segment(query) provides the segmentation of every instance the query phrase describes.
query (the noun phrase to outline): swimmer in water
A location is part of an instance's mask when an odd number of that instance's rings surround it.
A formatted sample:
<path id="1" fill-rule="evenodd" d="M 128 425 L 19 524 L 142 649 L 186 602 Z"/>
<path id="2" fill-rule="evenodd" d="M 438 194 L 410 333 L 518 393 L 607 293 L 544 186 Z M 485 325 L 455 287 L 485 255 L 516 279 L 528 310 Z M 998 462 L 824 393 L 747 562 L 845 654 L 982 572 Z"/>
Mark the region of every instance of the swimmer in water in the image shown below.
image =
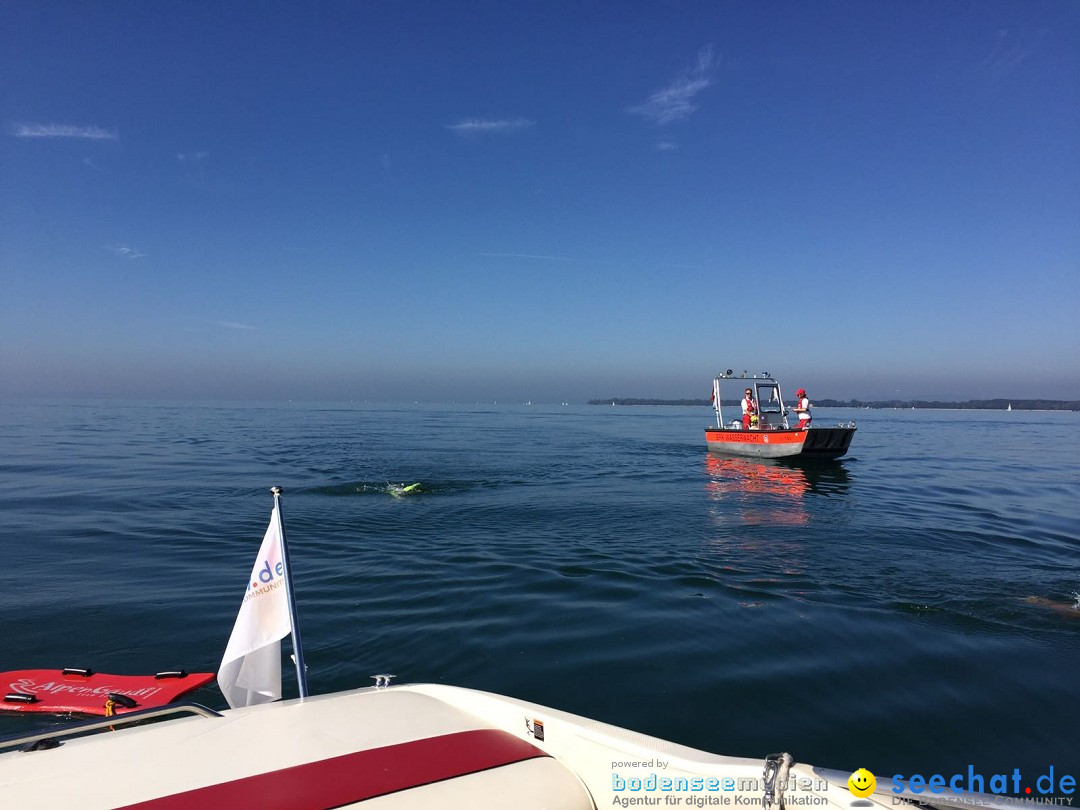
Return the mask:
<path id="1" fill-rule="evenodd" d="M 1047 608 L 1062 616 L 1067 618 L 1080 619 L 1080 594 L 1074 594 L 1077 598 L 1077 602 L 1071 603 L 1065 601 L 1036 596 L 1027 597 L 1023 601 L 1028 604 L 1036 605 L 1040 607 Z"/>

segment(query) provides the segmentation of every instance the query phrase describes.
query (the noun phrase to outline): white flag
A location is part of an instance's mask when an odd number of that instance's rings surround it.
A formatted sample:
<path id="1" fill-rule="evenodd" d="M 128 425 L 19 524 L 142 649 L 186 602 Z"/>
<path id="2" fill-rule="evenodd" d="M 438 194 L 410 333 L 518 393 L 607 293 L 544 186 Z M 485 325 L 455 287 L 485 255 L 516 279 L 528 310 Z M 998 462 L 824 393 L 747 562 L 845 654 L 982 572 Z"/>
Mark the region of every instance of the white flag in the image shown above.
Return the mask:
<path id="1" fill-rule="evenodd" d="M 217 676 L 218 685 L 230 706 L 234 708 L 273 701 L 281 697 L 281 641 L 291 630 L 277 505 L 276 503 L 257 558 L 252 571 L 234 627 L 225 651 Z"/>

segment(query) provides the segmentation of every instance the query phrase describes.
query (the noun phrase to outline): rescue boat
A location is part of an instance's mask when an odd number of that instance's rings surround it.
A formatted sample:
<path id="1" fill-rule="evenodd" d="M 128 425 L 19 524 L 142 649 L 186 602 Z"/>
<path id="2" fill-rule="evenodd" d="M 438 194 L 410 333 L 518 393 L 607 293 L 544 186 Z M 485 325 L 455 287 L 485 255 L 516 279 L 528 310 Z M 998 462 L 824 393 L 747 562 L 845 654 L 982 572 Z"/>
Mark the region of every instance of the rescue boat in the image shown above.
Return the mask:
<path id="1" fill-rule="evenodd" d="M 731 455 L 761 458 L 795 458 L 813 460 L 829 460 L 839 458 L 847 453 L 856 429 L 855 422 L 822 428 L 813 424 L 804 429 L 789 424 L 788 409 L 784 404 L 779 383 L 766 372 L 755 376 L 735 375 L 730 369 L 717 375 L 713 380 L 712 403 L 716 416 L 716 426 L 707 426 L 704 433 L 709 451 Z M 752 390 L 756 410 L 754 423 L 747 429 L 739 412 L 739 417 L 725 422 L 722 403 L 723 383 L 736 382 L 739 395 L 746 389 Z"/>

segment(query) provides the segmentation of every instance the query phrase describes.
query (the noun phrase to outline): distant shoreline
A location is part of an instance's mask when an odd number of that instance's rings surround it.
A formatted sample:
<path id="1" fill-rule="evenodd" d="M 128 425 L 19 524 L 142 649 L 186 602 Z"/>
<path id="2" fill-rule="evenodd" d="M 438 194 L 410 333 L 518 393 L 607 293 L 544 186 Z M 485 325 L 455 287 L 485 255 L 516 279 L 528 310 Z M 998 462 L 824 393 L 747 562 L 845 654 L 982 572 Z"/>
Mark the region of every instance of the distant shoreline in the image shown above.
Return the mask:
<path id="1" fill-rule="evenodd" d="M 894 400 L 874 401 L 821 399 L 813 401 L 813 405 L 824 408 L 831 407 L 840 407 L 866 409 L 938 409 L 967 410 L 1018 410 L 1059 411 L 1080 411 L 1080 401 L 1042 400 L 1009 400 L 1005 399 L 971 400 L 955 402 L 920 400 Z M 706 406 L 712 405 L 709 399 L 653 399 L 612 397 L 608 398 L 587 400 L 589 405 L 617 405 L 621 406 L 650 405 Z M 740 399 L 721 402 L 726 406 L 739 406 Z"/>

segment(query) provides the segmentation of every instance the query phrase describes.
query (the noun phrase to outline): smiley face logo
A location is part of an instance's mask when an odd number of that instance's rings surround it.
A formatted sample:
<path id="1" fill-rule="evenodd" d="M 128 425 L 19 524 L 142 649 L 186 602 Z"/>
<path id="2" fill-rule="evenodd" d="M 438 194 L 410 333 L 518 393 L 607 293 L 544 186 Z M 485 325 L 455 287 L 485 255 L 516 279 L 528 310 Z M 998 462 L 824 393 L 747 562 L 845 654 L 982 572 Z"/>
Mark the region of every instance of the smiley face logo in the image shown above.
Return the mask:
<path id="1" fill-rule="evenodd" d="M 876 779 L 872 773 L 865 768 L 861 768 L 851 774 L 848 780 L 848 786 L 851 793 L 860 798 L 865 798 L 874 792 L 876 788 Z"/>

